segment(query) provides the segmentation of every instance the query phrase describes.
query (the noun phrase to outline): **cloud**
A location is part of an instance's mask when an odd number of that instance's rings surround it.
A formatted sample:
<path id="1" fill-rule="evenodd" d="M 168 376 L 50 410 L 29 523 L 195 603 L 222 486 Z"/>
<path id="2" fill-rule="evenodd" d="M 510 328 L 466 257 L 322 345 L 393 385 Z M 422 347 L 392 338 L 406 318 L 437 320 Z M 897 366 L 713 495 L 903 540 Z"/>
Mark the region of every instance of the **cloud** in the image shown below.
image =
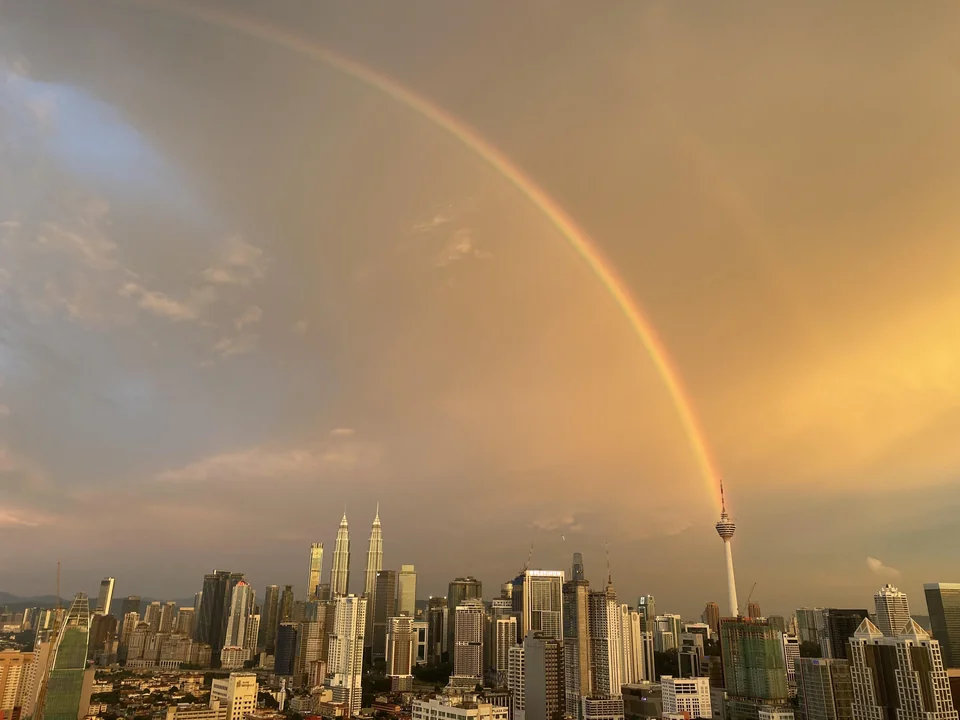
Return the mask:
<path id="1" fill-rule="evenodd" d="M 135 282 L 127 282 L 120 289 L 120 294 L 125 297 L 135 297 L 140 308 L 157 316 L 176 322 L 198 320 L 203 309 L 215 300 L 217 294 L 213 288 L 207 287 L 192 291 L 186 301 L 177 300 L 162 292 L 150 290 Z"/>
<path id="2" fill-rule="evenodd" d="M 255 350 L 258 344 L 259 336 L 252 333 L 243 333 L 235 337 L 226 337 L 222 338 L 213 346 L 212 351 L 224 358 L 234 356 L 247 354 Z"/>
<path id="3" fill-rule="evenodd" d="M 572 515 L 563 516 L 540 518 L 531 523 L 531 527 L 538 530 L 549 531 L 557 531 L 561 530 L 565 531 L 576 532 L 583 529 L 582 524 L 575 519 Z"/>
<path id="4" fill-rule="evenodd" d="M 26 516 L 19 511 L 13 510 L 8 508 L 0 507 L 0 528 L 35 527 L 41 524 L 41 518 L 33 518 Z"/>
<path id="5" fill-rule="evenodd" d="M 355 435 L 355 430 L 351 428 L 336 428 L 330 431 L 330 437 L 349 437 Z"/>
<path id="6" fill-rule="evenodd" d="M 870 571 L 879 576 L 884 577 L 895 578 L 899 577 L 901 573 L 898 569 L 885 565 L 881 560 L 873 557 L 866 557 L 866 564 Z"/>
<path id="7" fill-rule="evenodd" d="M 256 324 L 263 318 L 263 312 L 260 307 L 255 305 L 248 308 L 239 316 L 234 320 L 234 324 L 237 329 L 240 330 L 247 326 Z"/>
<path id="8" fill-rule="evenodd" d="M 455 220 L 456 216 L 451 209 L 447 208 L 437 213 L 432 217 L 426 220 L 416 223 L 411 229 L 411 233 L 422 233 L 431 231 L 441 226 L 449 223 Z"/>
<path id="9" fill-rule="evenodd" d="M 479 248 L 474 238 L 472 229 L 464 226 L 453 233 L 448 243 L 438 256 L 435 262 L 436 267 L 445 267 L 457 261 L 472 257 L 478 259 L 489 259 L 491 254 Z"/>
<path id="10" fill-rule="evenodd" d="M 218 262 L 205 269 L 202 274 L 205 280 L 214 284 L 237 285 L 246 285 L 263 278 L 268 262 L 262 250 L 238 237 L 234 237 L 227 240 L 224 252 Z"/>
<path id="11" fill-rule="evenodd" d="M 301 447 L 275 449 L 259 447 L 213 455 L 179 468 L 162 472 L 155 479 L 162 482 L 191 483 L 261 481 L 266 480 L 285 481 L 314 480 L 325 475 L 352 471 L 360 466 L 375 462 L 380 453 L 367 442 L 345 441 L 342 437 Z"/>

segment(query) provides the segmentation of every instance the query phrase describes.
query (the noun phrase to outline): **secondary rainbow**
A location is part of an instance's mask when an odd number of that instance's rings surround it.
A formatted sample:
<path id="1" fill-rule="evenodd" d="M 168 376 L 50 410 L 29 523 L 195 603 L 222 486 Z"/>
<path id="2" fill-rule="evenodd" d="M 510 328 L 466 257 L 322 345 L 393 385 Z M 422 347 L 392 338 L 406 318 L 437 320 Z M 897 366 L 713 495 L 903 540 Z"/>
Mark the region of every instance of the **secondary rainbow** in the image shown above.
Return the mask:
<path id="1" fill-rule="evenodd" d="M 300 56 L 321 62 L 386 95 L 455 137 L 517 188 L 532 204 L 538 208 L 583 260 L 605 287 L 641 340 L 671 397 L 681 424 L 714 503 L 719 508 L 719 476 L 692 404 L 667 350 L 655 329 L 614 269 L 590 238 L 562 208 L 511 160 L 464 122 L 447 111 L 388 77 L 358 62 L 321 46 L 288 30 L 272 26 L 256 19 L 195 6 L 152 0 L 128 0 L 133 4 L 170 12 L 280 46 Z"/>

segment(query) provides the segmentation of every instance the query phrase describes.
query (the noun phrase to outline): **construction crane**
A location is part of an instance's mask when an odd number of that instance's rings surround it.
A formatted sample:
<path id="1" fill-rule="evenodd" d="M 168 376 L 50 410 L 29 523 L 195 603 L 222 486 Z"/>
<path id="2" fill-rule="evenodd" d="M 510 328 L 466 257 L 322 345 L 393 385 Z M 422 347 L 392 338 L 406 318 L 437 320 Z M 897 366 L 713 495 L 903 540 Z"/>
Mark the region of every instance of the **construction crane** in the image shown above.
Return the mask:
<path id="1" fill-rule="evenodd" d="M 528 569 L 529 571 L 532 560 L 533 547 L 534 549 L 533 543 L 531 543 L 526 561 L 520 574 L 525 574 Z"/>
<path id="2" fill-rule="evenodd" d="M 755 589 L 757 584 L 755 581 L 751 588 L 750 592 L 747 597 L 745 604 L 741 608 L 738 614 L 742 615 L 743 617 L 744 609 L 748 609 L 751 600 Z"/>

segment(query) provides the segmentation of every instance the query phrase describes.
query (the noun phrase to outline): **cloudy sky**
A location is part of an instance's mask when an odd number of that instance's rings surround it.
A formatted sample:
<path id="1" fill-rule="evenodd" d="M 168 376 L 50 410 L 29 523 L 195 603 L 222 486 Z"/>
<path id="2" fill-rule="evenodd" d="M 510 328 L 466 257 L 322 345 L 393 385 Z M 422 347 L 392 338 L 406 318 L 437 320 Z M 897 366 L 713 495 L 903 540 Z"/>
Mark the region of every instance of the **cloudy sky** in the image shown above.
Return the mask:
<path id="1" fill-rule="evenodd" d="M 331 544 L 345 506 L 352 530 L 356 586 L 376 502 L 380 503 L 387 566 L 417 565 L 421 596 L 443 593 L 448 580 L 472 572 L 493 588 L 519 571 L 533 543 L 533 566 L 563 569 L 578 549 L 595 583 L 605 576 L 604 543 L 609 542 L 614 582 L 628 598 L 652 592 L 660 607 L 693 617 L 708 599 L 722 601 L 724 581 L 713 485 L 703 477 L 656 366 L 612 297 L 542 212 L 471 149 L 402 103 L 328 65 L 242 32 L 125 0 L 3 0 L 0 17 L 0 589 L 19 594 L 52 592 L 57 559 L 63 563 L 63 591 L 94 590 L 101 575 L 117 576 L 117 593 L 183 598 L 214 568 L 244 571 L 254 584 L 304 584 L 309 542 Z M 521 168 L 590 234 L 646 311 L 680 373 L 728 492 L 740 589 L 773 613 L 811 604 L 866 606 L 881 582 L 899 582 L 923 613 L 921 582 L 954 580 L 960 461 L 960 135 L 960 8 L 944 1 L 918 8 L 895 0 L 703 3 L 539 0 L 355 2 L 236 0 L 202 5 L 216 19 L 336 52 L 390 78 L 468 123 Z"/>

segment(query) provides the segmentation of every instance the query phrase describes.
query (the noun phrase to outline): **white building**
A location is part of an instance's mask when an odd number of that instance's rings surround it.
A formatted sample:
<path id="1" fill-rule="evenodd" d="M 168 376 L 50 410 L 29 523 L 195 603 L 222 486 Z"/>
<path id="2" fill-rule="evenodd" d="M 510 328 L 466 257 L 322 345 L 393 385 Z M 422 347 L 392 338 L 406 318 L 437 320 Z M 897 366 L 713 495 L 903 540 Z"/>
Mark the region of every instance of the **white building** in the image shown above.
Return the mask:
<path id="1" fill-rule="evenodd" d="M 110 610 L 115 586 L 115 580 L 112 576 L 103 579 L 101 583 L 95 612 L 102 614 L 110 614 Z"/>
<path id="2" fill-rule="evenodd" d="M 790 697 L 795 697 L 797 693 L 797 688 L 796 665 L 800 658 L 800 640 L 796 635 L 782 635 L 784 655 L 785 667 L 787 675 L 788 691 Z"/>
<path id="3" fill-rule="evenodd" d="M 415 648 L 413 660 L 415 665 L 426 665 L 428 661 L 429 633 L 429 623 L 426 621 L 416 621 L 412 623 L 415 640 Z"/>
<path id="4" fill-rule="evenodd" d="M 641 621 L 639 612 L 633 611 L 626 605 L 621 605 L 621 665 L 622 671 L 621 684 L 635 684 L 646 679 L 643 656 L 644 649 L 643 636 L 641 630 Z"/>
<path id="5" fill-rule="evenodd" d="M 221 668 L 230 670 L 243 668 L 245 662 L 253 657 L 246 648 L 239 646 L 224 646 L 221 651 Z"/>
<path id="6" fill-rule="evenodd" d="M 522 645 L 514 645 L 509 649 L 508 666 L 507 687 L 511 692 L 512 712 L 512 720 L 525 720 L 525 653 Z"/>
<path id="7" fill-rule="evenodd" d="M 323 549 L 323 543 L 311 543 L 309 558 L 308 579 L 306 589 L 307 602 L 319 600 L 319 586 L 322 581 Z"/>
<path id="8" fill-rule="evenodd" d="M 412 618 L 416 616 L 416 597 L 417 577 L 414 565 L 402 565 L 398 574 L 397 611 L 397 615 L 406 615 Z"/>
<path id="9" fill-rule="evenodd" d="M 412 670 L 416 641 L 413 626 L 413 620 L 411 616 L 403 616 L 388 618 L 386 656 L 386 674 L 391 680 L 391 691 L 404 691 L 411 690 L 413 681 Z"/>
<path id="10" fill-rule="evenodd" d="M 758 708 L 758 720 L 794 720 L 794 711 L 788 706 L 771 706 L 763 705 Z"/>
<path id="11" fill-rule="evenodd" d="M 226 708 L 225 720 L 244 720 L 248 714 L 256 711 L 257 703 L 258 684 L 256 673 L 231 673 L 228 679 L 212 679 L 209 707 L 213 709 L 216 703 Z"/>
<path id="12" fill-rule="evenodd" d="M 495 622 L 494 629 L 494 668 L 497 674 L 498 685 L 505 685 L 509 670 L 509 659 L 511 649 L 517 645 L 517 618 L 513 616 L 498 616 Z"/>
<path id="13" fill-rule="evenodd" d="M 893 637 L 899 634 L 911 618 L 906 594 L 890 584 L 886 584 L 874 595 L 877 626 L 884 636 Z"/>
<path id="14" fill-rule="evenodd" d="M 481 599 L 468 599 L 456 607 L 455 615 L 453 667 L 451 682 L 461 685 L 467 685 L 471 679 L 477 683 L 483 683 L 483 645 L 485 610 Z"/>
<path id="15" fill-rule="evenodd" d="M 523 607 L 522 630 L 524 636 L 534 632 L 542 633 L 554 639 L 563 640 L 562 606 L 563 602 L 562 591 L 564 576 L 564 571 L 536 570 L 526 570 L 524 574 L 523 587 Z"/>
<path id="16" fill-rule="evenodd" d="M 411 720 L 508 720 L 510 708 L 497 706 L 491 704 L 462 699 L 459 695 L 451 697 L 439 697 L 420 699 L 415 699 L 412 704 L 411 711 Z"/>
<path id="17" fill-rule="evenodd" d="M 225 705 L 221 704 L 219 700 L 213 700 L 208 707 L 201 704 L 180 704 L 167 707 L 166 712 L 166 720 L 227 720 L 227 709 Z"/>
<path id="18" fill-rule="evenodd" d="M 242 580 L 233 588 L 230 605 L 230 612 L 227 622 L 226 634 L 224 638 L 224 646 L 244 648 L 247 640 L 247 624 L 253 612 L 255 600 L 254 588 L 246 582 Z"/>
<path id="19" fill-rule="evenodd" d="M 350 547 L 348 523 L 345 512 L 338 529 L 334 551 L 330 582 L 332 598 L 338 595 L 347 595 L 349 584 L 350 560 Z"/>
<path id="20" fill-rule="evenodd" d="M 680 678 L 665 675 L 660 678 L 663 714 L 688 713 L 690 718 L 712 718 L 712 709 L 709 677 Z"/>
<path id="21" fill-rule="evenodd" d="M 605 591 L 590 592 L 588 600 L 592 669 L 591 680 L 592 698 L 597 699 L 619 697 L 621 693 L 622 680 L 621 659 L 622 651 L 621 612 L 614 593 Z"/>
<path id="22" fill-rule="evenodd" d="M 589 697 L 584 697 L 582 703 L 582 712 L 583 720 L 624 720 L 625 716 L 624 711 L 624 703 L 622 697 L 618 695 L 617 697 L 607 697 L 603 698 Z"/>
<path id="23" fill-rule="evenodd" d="M 336 597 L 335 613 L 333 626 L 329 639 L 327 663 L 328 671 L 326 686 L 332 691 L 334 702 L 346 704 L 350 709 L 350 716 L 359 713 L 361 706 L 361 685 L 364 636 L 367 611 L 367 598 L 353 595 L 341 595 Z"/>

